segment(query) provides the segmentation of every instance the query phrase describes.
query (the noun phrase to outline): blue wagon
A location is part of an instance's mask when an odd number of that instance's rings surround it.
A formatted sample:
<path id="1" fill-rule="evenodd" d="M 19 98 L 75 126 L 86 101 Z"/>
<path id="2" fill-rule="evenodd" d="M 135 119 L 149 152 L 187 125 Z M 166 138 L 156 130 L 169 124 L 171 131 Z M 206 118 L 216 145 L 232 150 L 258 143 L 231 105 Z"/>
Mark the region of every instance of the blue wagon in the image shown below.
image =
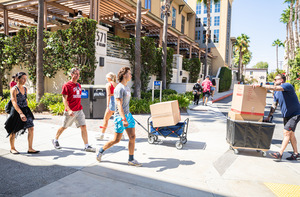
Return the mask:
<path id="1" fill-rule="evenodd" d="M 163 136 L 164 138 L 169 137 L 179 138 L 175 145 L 177 149 L 182 149 L 184 144 L 187 142 L 187 133 L 189 121 L 189 118 L 187 118 L 184 122 L 180 122 L 175 125 L 170 126 L 158 127 L 153 127 L 152 121 L 150 120 L 151 118 L 150 116 L 148 119 L 148 142 L 151 144 L 158 142 L 158 136 Z"/>

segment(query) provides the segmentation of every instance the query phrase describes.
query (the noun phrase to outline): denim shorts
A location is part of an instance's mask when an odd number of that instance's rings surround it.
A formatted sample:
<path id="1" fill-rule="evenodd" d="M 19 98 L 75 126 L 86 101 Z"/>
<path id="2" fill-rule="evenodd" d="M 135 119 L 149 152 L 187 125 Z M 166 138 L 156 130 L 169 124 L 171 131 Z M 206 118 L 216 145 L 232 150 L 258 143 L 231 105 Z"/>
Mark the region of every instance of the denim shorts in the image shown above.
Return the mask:
<path id="1" fill-rule="evenodd" d="M 131 113 L 127 113 L 129 114 L 125 114 L 126 119 L 129 125 L 126 127 L 123 126 L 123 125 L 122 117 L 118 115 L 117 114 L 114 118 L 114 131 L 117 133 L 122 133 L 128 128 L 135 128 L 135 121 Z"/>
<path id="2" fill-rule="evenodd" d="M 215 91 L 215 87 L 211 87 L 211 91 Z"/>
<path id="3" fill-rule="evenodd" d="M 109 110 L 111 111 L 115 111 L 115 101 L 114 96 L 111 96 L 109 106 Z"/>

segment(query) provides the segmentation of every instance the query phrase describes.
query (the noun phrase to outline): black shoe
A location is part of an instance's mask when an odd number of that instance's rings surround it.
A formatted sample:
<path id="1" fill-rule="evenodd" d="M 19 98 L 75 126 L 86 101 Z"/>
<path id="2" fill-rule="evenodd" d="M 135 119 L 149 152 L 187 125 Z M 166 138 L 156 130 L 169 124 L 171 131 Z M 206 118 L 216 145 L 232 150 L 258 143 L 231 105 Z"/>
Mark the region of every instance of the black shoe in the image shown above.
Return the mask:
<path id="1" fill-rule="evenodd" d="M 281 156 L 279 152 L 273 152 L 275 153 L 270 153 L 268 154 L 277 160 L 275 161 L 281 161 L 282 157 L 282 154 Z"/>
<path id="2" fill-rule="evenodd" d="M 293 153 L 293 154 L 290 155 L 292 156 L 285 158 L 288 160 L 300 160 L 300 154 L 298 153 L 297 155 Z"/>

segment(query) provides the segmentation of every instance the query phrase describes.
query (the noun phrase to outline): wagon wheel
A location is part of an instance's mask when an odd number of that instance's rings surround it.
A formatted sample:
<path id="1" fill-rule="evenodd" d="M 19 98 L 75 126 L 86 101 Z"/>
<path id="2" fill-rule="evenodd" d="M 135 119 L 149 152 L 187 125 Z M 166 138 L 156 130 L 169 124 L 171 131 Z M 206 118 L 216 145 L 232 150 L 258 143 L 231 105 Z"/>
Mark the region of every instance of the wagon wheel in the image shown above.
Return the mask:
<path id="1" fill-rule="evenodd" d="M 181 140 L 181 141 L 184 145 L 187 141 L 187 138 L 185 137 L 184 136 Z"/>
<path id="2" fill-rule="evenodd" d="M 267 156 L 267 153 L 265 151 L 261 151 L 262 156 L 265 157 Z"/>
<path id="3" fill-rule="evenodd" d="M 149 135 L 151 136 L 148 136 L 148 143 L 153 144 L 155 140 L 153 135 Z"/>
<path id="4" fill-rule="evenodd" d="M 158 141 L 158 137 L 159 136 L 156 135 L 152 136 L 154 138 L 154 142 L 157 142 Z"/>
<path id="5" fill-rule="evenodd" d="M 239 152 L 239 150 L 237 149 L 233 149 L 234 153 L 234 154 L 238 154 Z"/>
<path id="6" fill-rule="evenodd" d="M 175 145 L 178 150 L 182 149 L 183 148 L 183 144 L 179 141 L 177 141 Z"/>

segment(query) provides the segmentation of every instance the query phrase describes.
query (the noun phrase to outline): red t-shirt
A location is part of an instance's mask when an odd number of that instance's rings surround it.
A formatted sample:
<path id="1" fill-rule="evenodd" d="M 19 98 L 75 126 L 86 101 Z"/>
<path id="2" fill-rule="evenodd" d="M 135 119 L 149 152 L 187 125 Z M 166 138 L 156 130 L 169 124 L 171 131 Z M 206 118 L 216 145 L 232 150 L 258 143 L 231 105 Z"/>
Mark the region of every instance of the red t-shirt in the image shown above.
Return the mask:
<path id="1" fill-rule="evenodd" d="M 67 95 L 67 101 L 69 106 L 72 111 L 78 111 L 83 109 L 81 103 L 81 95 L 82 91 L 81 86 L 79 83 L 76 83 L 76 84 L 71 81 L 70 81 L 63 85 L 62 89 L 62 93 L 63 95 Z"/>
<path id="2" fill-rule="evenodd" d="M 10 86 L 11 88 L 15 86 L 16 85 L 18 84 L 14 81 L 12 81 L 11 83 L 10 81 Z"/>
<path id="3" fill-rule="evenodd" d="M 202 82 L 203 92 L 208 92 L 206 91 L 210 92 L 210 87 L 212 86 L 212 82 L 209 80 L 206 79 Z"/>

